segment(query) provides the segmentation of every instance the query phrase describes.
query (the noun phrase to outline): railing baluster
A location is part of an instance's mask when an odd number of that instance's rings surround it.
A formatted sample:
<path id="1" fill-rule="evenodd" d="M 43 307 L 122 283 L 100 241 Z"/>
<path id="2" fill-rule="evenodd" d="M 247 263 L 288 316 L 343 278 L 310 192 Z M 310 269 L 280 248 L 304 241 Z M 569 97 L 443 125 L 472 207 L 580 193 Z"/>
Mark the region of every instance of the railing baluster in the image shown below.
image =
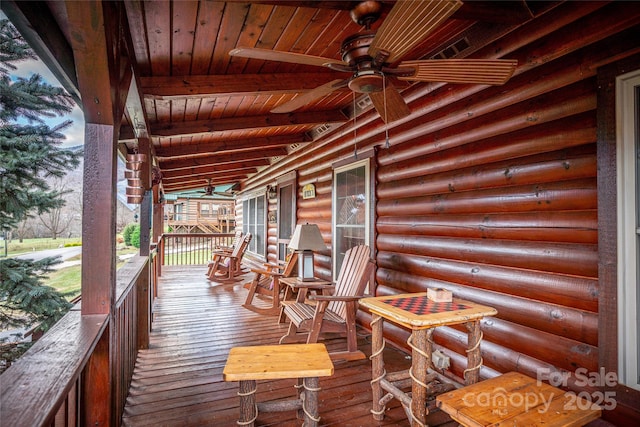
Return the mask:
<path id="1" fill-rule="evenodd" d="M 235 233 L 200 233 L 196 234 L 182 233 L 166 233 L 161 238 L 161 244 L 158 246 L 160 253 L 158 261 L 162 265 L 201 265 L 209 262 L 213 250 L 221 246 L 227 246 L 231 245 Z"/>

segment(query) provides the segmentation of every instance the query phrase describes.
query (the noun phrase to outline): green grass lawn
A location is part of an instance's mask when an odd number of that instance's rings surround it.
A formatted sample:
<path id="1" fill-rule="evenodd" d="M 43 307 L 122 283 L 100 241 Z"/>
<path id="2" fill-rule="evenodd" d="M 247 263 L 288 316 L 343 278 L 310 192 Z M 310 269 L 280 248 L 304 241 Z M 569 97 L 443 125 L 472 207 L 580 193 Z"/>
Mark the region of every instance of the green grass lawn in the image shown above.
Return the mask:
<path id="1" fill-rule="evenodd" d="M 81 238 L 60 238 L 56 239 L 46 238 L 39 238 L 37 239 L 25 239 L 20 243 L 18 239 L 14 239 L 9 242 L 7 242 L 8 256 L 14 256 L 30 252 L 57 248 L 61 245 L 72 244 L 81 244 Z M 4 256 L 5 246 L 5 242 L 0 240 L 0 254 Z"/>
<path id="2" fill-rule="evenodd" d="M 81 265 L 76 265 L 74 266 L 66 267 L 52 272 L 44 281 L 47 285 L 52 287 L 64 295 L 67 300 L 71 300 L 80 294 L 81 272 Z"/>
<path id="3" fill-rule="evenodd" d="M 52 272 L 48 275 L 48 279 L 43 280 L 45 284 L 54 288 L 64 295 L 69 300 L 71 300 L 80 294 L 81 288 L 81 265 L 72 265 L 74 266 L 65 267 Z M 124 247 L 116 251 L 116 257 L 126 254 L 137 253 L 138 249 L 131 247 Z M 125 261 L 118 261 L 116 267 L 119 268 L 127 262 Z M 81 260 L 81 256 L 70 258 L 67 261 Z"/>

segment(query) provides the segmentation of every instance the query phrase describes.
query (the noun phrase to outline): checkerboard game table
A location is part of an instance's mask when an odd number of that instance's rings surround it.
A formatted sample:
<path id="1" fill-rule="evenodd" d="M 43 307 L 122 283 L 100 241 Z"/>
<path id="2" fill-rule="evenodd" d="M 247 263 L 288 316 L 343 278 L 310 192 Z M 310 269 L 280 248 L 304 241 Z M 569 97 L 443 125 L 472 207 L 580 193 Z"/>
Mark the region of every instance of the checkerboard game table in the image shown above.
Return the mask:
<path id="1" fill-rule="evenodd" d="M 439 326 L 459 324 L 465 324 L 468 332 L 467 368 L 464 372 L 465 381 L 467 385 L 477 382 L 481 365 L 480 346 L 482 335 L 480 328 L 480 320 L 486 316 L 492 316 L 498 314 L 494 308 L 455 298 L 450 302 L 436 302 L 427 298 L 426 293 L 414 293 L 389 296 L 362 298 L 359 303 L 372 313 L 372 367 L 373 415 L 375 420 L 383 420 L 385 403 L 392 398 L 400 400 L 413 426 L 425 426 L 428 412 L 426 402 L 428 392 L 430 388 L 428 384 L 433 378 L 428 372 L 431 362 L 431 337 L 435 328 Z M 384 319 L 412 330 L 407 342 L 412 349 L 412 365 L 406 375 L 397 373 L 389 374 L 385 372 L 382 351 L 384 349 L 383 326 Z M 412 391 L 410 396 L 402 392 L 396 383 L 411 378 Z M 389 393 L 383 396 L 383 390 Z"/>

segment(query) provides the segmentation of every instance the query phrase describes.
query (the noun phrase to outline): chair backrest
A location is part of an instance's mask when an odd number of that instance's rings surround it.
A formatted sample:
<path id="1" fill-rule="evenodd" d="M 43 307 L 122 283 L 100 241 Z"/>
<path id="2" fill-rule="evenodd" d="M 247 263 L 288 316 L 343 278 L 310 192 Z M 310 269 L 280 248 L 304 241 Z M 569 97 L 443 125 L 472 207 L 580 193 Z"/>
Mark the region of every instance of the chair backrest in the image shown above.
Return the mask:
<path id="1" fill-rule="evenodd" d="M 250 242 L 252 238 L 252 234 L 251 233 L 247 233 L 243 238 L 239 240 L 237 245 L 235 246 L 233 251 L 232 254 L 234 257 L 239 257 L 241 258 L 249 245 Z"/>
<path id="2" fill-rule="evenodd" d="M 334 295 L 341 296 L 362 296 L 369 280 L 374 263 L 370 258 L 370 248 L 366 245 L 359 245 L 348 250 L 343 261 L 335 287 Z M 328 304 L 327 308 L 346 320 L 346 304 L 342 301 L 332 301 Z"/>
<path id="3" fill-rule="evenodd" d="M 288 259 L 285 264 L 282 273 L 283 277 L 288 277 L 292 275 L 297 264 L 298 254 L 297 252 L 293 252 L 288 258 Z"/>
<path id="4" fill-rule="evenodd" d="M 242 230 L 236 230 L 233 238 L 232 239 L 231 245 L 228 246 L 233 247 L 237 246 L 236 245 L 240 243 L 240 239 L 242 238 L 243 234 Z"/>

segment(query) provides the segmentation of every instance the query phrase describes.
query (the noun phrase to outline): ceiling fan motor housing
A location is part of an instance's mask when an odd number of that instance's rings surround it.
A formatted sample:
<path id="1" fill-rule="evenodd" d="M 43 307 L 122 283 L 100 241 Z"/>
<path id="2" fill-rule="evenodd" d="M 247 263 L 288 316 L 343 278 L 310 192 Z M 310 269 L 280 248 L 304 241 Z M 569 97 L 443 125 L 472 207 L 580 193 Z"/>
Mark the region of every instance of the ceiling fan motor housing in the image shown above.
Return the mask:
<path id="1" fill-rule="evenodd" d="M 342 60 L 348 63 L 355 73 L 349 81 L 348 86 L 352 91 L 359 93 L 369 93 L 381 91 L 383 87 L 383 73 L 379 70 L 373 67 L 373 60 L 368 54 L 369 47 L 375 35 L 374 31 L 365 31 L 367 32 L 358 33 L 351 36 L 344 40 L 341 49 Z"/>

